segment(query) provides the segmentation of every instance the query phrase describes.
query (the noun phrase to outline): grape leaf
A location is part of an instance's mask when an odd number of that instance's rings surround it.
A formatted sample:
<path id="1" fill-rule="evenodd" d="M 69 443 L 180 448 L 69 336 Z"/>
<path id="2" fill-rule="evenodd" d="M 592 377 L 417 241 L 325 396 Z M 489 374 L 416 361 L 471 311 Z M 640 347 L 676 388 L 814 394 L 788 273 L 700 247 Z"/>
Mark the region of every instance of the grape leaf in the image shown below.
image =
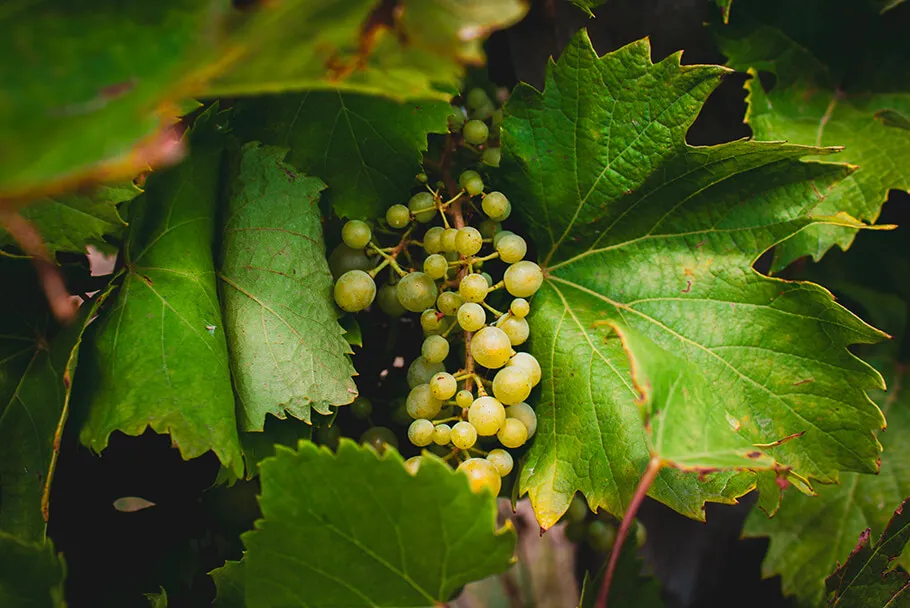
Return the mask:
<path id="1" fill-rule="evenodd" d="M 158 593 L 144 594 L 149 604 L 149 608 L 167 608 L 168 604 L 167 591 L 161 586 Z"/>
<path id="2" fill-rule="evenodd" d="M 65 575 L 65 567 L 61 558 L 57 556 L 50 542 L 38 543 L 26 542 L 0 530 L 0 605 L 19 608 L 65 608 L 63 579 Z"/>
<path id="3" fill-rule="evenodd" d="M 594 17 L 593 9 L 603 4 L 607 0 L 570 0 L 573 5 L 574 5 L 586 13 L 590 17 Z"/>
<path id="4" fill-rule="evenodd" d="M 539 428 L 521 475 L 521 491 L 529 493 L 542 527 L 550 527 L 566 509 L 576 489 L 583 491 L 591 506 L 622 514 L 650 454 L 634 400 L 639 396 L 630 376 L 628 360 L 660 367 L 648 355 L 607 336 L 610 324 L 638 333 L 680 360 L 679 377 L 701 373 L 711 390 L 694 404 L 707 418 L 683 418 L 674 442 L 686 440 L 684 430 L 712 442 L 728 433 L 757 446 L 794 475 L 833 483 L 839 470 L 875 471 L 879 447 L 872 431 L 882 427 L 883 418 L 864 390 L 882 386 L 880 375 L 845 349 L 851 343 L 879 341 L 882 335 L 836 304 L 830 294 L 816 285 L 769 279 L 750 267 L 765 250 L 816 221 L 808 213 L 850 169 L 840 165 L 799 161 L 803 155 L 825 153 L 820 149 L 742 141 L 710 147 L 687 146 L 684 134 L 726 70 L 718 66 L 680 66 L 678 53 L 652 65 L 648 41 L 639 41 L 598 59 L 584 31 L 573 39 L 558 62 L 550 66 L 543 93 L 521 84 L 508 102 L 503 129 L 503 184 L 541 253 L 546 280 L 533 301 L 531 350 L 542 364 L 544 376 L 538 407 Z M 730 482 L 704 487 L 695 476 L 668 471 L 653 486 L 650 495 L 687 514 L 697 513 L 705 500 L 734 500 Z M 712 469 L 716 446 L 708 446 L 712 461 L 698 464 L 697 445 L 664 444 L 687 468 Z M 755 484 L 750 472 L 735 477 L 742 491 Z M 652 416 L 674 403 L 656 401 L 648 407 Z"/>
<path id="5" fill-rule="evenodd" d="M 216 596 L 213 604 L 213 608 L 242 608 L 246 607 L 245 598 L 245 572 L 244 563 L 240 561 L 227 561 L 225 565 L 210 572 L 217 589 Z"/>
<path id="6" fill-rule="evenodd" d="M 85 382 L 78 393 L 86 416 L 79 436 L 84 444 L 99 452 L 105 448 L 113 430 L 139 436 L 148 427 L 159 433 L 168 433 L 184 458 L 193 458 L 211 450 L 239 478 L 243 470 L 223 324 L 218 304 L 212 248 L 215 209 L 223 147 L 221 117 L 212 108 L 197 119 L 190 141 L 194 151 L 183 164 L 148 177 L 145 192 L 129 204 L 129 229 L 124 252 L 125 264 L 121 285 L 112 306 L 93 323 L 81 363 Z"/>
<path id="7" fill-rule="evenodd" d="M 747 82 L 748 100 L 747 121 L 757 139 L 821 146 L 837 145 L 846 147 L 839 160 L 859 165 L 859 169 L 830 192 L 812 213 L 831 216 L 842 211 L 857 219 L 874 222 L 890 188 L 910 189 L 910 131 L 894 125 L 910 118 L 910 90 L 904 84 L 910 74 L 903 64 L 910 47 L 904 32 L 909 24 L 904 16 L 882 17 L 870 2 L 815 0 L 795 4 L 781 0 L 738 0 L 737 12 L 729 27 L 716 29 L 720 49 L 729 57 L 729 66 L 748 72 L 754 77 Z M 857 228 L 826 225 L 811 226 L 782 243 L 775 251 L 774 269 L 781 269 L 800 256 L 810 255 L 818 261 L 834 244 L 845 250 L 852 243 Z M 770 90 L 757 78 L 760 71 L 773 72 L 777 81 Z M 826 27 L 815 27 L 823 19 Z"/>
<path id="8" fill-rule="evenodd" d="M 763 565 L 763 575 L 781 574 L 783 593 L 796 596 L 810 604 L 819 605 L 826 595 L 824 580 L 840 561 L 847 560 L 862 530 L 869 527 L 875 535 L 885 529 L 891 514 L 890 509 L 910 495 L 910 462 L 900 447 L 910 430 L 910 395 L 903 385 L 910 380 L 907 369 L 894 369 L 891 391 L 876 396 L 888 421 L 887 431 L 880 436 L 884 449 L 880 474 L 842 473 L 839 485 L 817 487 L 818 496 L 807 496 L 788 490 L 778 511 L 772 519 L 757 510 L 749 514 L 744 531 L 745 536 L 768 536 L 771 540 Z"/>
<path id="9" fill-rule="evenodd" d="M 244 534 L 247 603 L 257 606 L 309 606 L 353 608 L 357 606 L 427 606 L 445 602 L 460 585 L 505 570 L 510 565 L 516 537 L 510 525 L 497 531 L 495 498 L 488 493 L 476 494 L 470 491 L 464 476 L 432 456 L 425 457 L 415 477 L 404 469 L 400 456 L 390 449 L 381 458 L 373 450 L 342 439 L 337 454 L 303 441 L 296 452 L 283 447 L 277 449 L 276 456 L 261 462 L 262 493 L 260 502 L 264 518 L 256 522 L 255 530 Z"/>
<path id="10" fill-rule="evenodd" d="M 724 23 L 728 23 L 729 21 L 732 4 L 733 0 L 715 0 L 715 3 L 721 11 Z"/>
<path id="11" fill-rule="evenodd" d="M 406 203 L 416 182 L 415 177 L 421 170 L 422 152 L 427 150 L 427 133 L 447 133 L 447 118 L 453 111 L 447 102 L 429 100 L 403 103 L 366 96 L 332 91 L 257 98 L 242 105 L 234 122 L 237 133 L 244 139 L 291 148 L 285 161 L 304 172 L 322 179 L 330 187 L 325 196 L 339 216 L 353 218 L 373 218 L 384 215 L 386 208 L 395 203 Z"/>
<path id="12" fill-rule="evenodd" d="M 853 608 L 896 608 L 910 605 L 910 575 L 901 567 L 892 568 L 892 563 L 900 555 L 910 538 L 910 509 L 905 509 L 908 505 L 909 498 L 898 507 L 876 543 L 870 546 L 871 529 L 867 528 L 860 536 L 858 543 L 844 564 L 839 566 L 826 580 L 826 589 L 830 595 L 828 607 Z"/>

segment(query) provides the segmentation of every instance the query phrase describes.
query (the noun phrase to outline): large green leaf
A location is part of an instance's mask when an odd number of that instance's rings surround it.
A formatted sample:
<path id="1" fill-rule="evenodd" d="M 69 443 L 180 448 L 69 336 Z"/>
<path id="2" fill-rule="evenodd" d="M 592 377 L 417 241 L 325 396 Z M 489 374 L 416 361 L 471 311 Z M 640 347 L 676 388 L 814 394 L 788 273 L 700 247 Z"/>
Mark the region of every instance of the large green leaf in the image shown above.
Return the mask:
<path id="1" fill-rule="evenodd" d="M 859 537 L 859 542 L 844 564 L 839 566 L 826 581 L 826 590 L 830 594 L 828 606 L 842 608 L 896 608 L 910 605 L 910 577 L 904 568 L 894 566 L 893 562 L 901 553 L 910 539 L 910 510 L 905 500 L 897 509 L 874 545 L 870 544 L 871 531 L 868 527 Z"/>
<path id="2" fill-rule="evenodd" d="M 129 228 L 124 254 L 125 268 L 115 301 L 93 324 L 83 361 L 85 382 L 80 392 L 87 415 L 81 430 L 81 441 L 98 452 L 105 448 L 113 430 L 136 436 L 149 427 L 160 433 L 168 433 L 185 458 L 196 457 L 211 449 L 238 478 L 243 471 L 224 329 L 219 308 L 212 254 L 216 205 L 223 146 L 221 117 L 210 110 L 198 119 L 190 142 L 193 151 L 189 159 L 177 167 L 149 176 L 145 193 L 129 204 Z"/>
<path id="3" fill-rule="evenodd" d="M 289 415 L 309 422 L 311 408 L 323 414 L 331 413 L 330 406 L 349 404 L 358 395 L 352 377 L 356 373 L 348 355 L 352 352 L 336 319 L 332 293 L 332 279 L 325 256 L 318 197 L 325 186 L 319 179 L 303 176 L 281 161 L 288 150 L 251 143 L 242 149 L 239 171 L 231 187 L 222 239 L 221 294 L 234 382 L 239 402 L 238 414 L 241 431 L 262 431 L 268 413 L 282 419 Z"/>
<path id="4" fill-rule="evenodd" d="M 447 118 L 453 111 L 447 102 L 431 100 L 403 103 L 361 95 L 330 91 L 258 98 L 242 105 L 235 123 L 237 132 L 245 139 L 258 139 L 264 143 L 291 148 L 286 161 L 306 173 L 321 178 L 330 187 L 326 195 L 338 215 L 345 217 L 372 218 L 383 215 L 387 207 L 395 203 L 406 203 L 416 182 L 415 176 L 421 170 L 422 152 L 427 150 L 427 133 L 447 133 Z"/>
<path id="5" fill-rule="evenodd" d="M 825 596 L 825 577 L 849 557 L 861 532 L 869 527 L 874 535 L 882 534 L 891 516 L 891 509 L 910 495 L 910 459 L 902 448 L 910 431 L 910 391 L 904 386 L 910 379 L 907 371 L 899 368 L 892 375 L 891 390 L 877 397 L 888 422 L 887 431 L 881 435 L 884 450 L 880 473 L 876 475 L 846 473 L 841 476 L 840 485 L 817 487 L 818 496 L 807 496 L 794 491 L 786 492 L 779 511 L 771 520 L 758 509 L 749 515 L 744 532 L 748 536 L 769 536 L 771 541 L 763 566 L 764 576 L 781 575 L 783 593 L 795 595 L 813 606 L 821 603 Z"/>
<path id="6" fill-rule="evenodd" d="M 458 587 L 509 567 L 516 537 L 510 526 L 497 531 L 495 498 L 488 493 L 471 493 L 466 478 L 432 456 L 425 457 L 416 475 L 406 472 L 399 454 L 389 449 L 381 458 L 373 450 L 343 439 L 336 454 L 303 441 L 296 452 L 283 447 L 261 464 L 262 494 L 260 501 L 263 517 L 243 538 L 246 549 L 246 599 L 250 606 L 309 606 L 349 608 L 360 606 L 428 606 L 445 602 Z"/>
<path id="7" fill-rule="evenodd" d="M 0 530 L 0 606 L 14 608 L 65 608 L 63 583 L 65 574 L 64 562 L 57 556 L 50 542 L 36 543 L 25 542 Z"/>
<path id="8" fill-rule="evenodd" d="M 611 325 L 635 332 L 677 358 L 677 376 L 700 375 L 711 389 L 686 406 L 689 416 L 666 411 L 673 401 L 653 401 L 646 412 L 676 418 L 675 440 L 660 446 L 685 468 L 714 469 L 726 432 L 761 448 L 792 474 L 833 483 L 839 470 L 876 471 L 879 446 L 872 431 L 882 427 L 883 418 L 864 390 L 882 386 L 881 376 L 845 349 L 850 343 L 878 341 L 882 335 L 836 304 L 830 294 L 816 285 L 769 279 L 750 267 L 764 251 L 814 222 L 808 213 L 849 170 L 841 165 L 801 162 L 802 155 L 824 153 L 820 149 L 742 141 L 710 147 L 687 146 L 684 134 L 726 69 L 716 66 L 680 66 L 678 54 L 652 65 L 648 43 L 642 40 L 598 59 L 585 33 L 578 34 L 548 74 L 544 93 L 522 85 L 512 95 L 503 127 L 505 188 L 540 252 L 546 280 L 533 302 L 531 349 L 545 370 L 538 408 L 540 426 L 521 476 L 521 489 L 528 492 L 543 527 L 552 526 L 579 489 L 593 506 L 621 514 L 651 454 L 634 400 L 639 396 L 629 372 L 629 357 L 640 366 L 653 354 L 610 338 Z M 667 470 L 651 489 L 652 496 L 687 514 L 697 514 L 704 500 L 730 500 L 751 484 L 751 473 L 735 477 L 736 483 L 701 484 L 696 476 Z M 687 446 L 685 430 L 700 439 Z M 649 360 L 647 367 L 667 365 Z"/>
<path id="9" fill-rule="evenodd" d="M 244 563 L 239 561 L 227 561 L 225 565 L 210 572 L 217 589 L 216 596 L 213 604 L 213 608 L 242 608 L 246 607 L 245 598 L 245 570 Z"/>
<path id="10" fill-rule="evenodd" d="M 749 92 L 747 121 L 757 139 L 820 146 L 838 145 L 845 148 L 839 160 L 859 165 L 859 170 L 830 191 L 812 212 L 820 216 L 844 213 L 861 220 L 876 221 L 889 188 L 910 189 L 910 128 L 897 126 L 910 120 L 910 91 L 906 58 L 910 52 L 910 41 L 904 33 L 909 25 L 907 11 L 882 17 L 874 3 L 851 0 L 812 0 L 795 4 L 784 0 L 737 0 L 737 8 L 730 26 L 716 29 L 721 50 L 729 57 L 729 65 L 753 75 L 745 86 Z M 798 257 L 810 255 L 817 260 L 835 244 L 846 250 L 852 242 L 857 229 L 818 224 L 807 228 L 780 245 L 775 252 L 775 268 L 782 268 Z M 769 91 L 757 76 L 761 70 L 775 74 L 777 80 Z"/>

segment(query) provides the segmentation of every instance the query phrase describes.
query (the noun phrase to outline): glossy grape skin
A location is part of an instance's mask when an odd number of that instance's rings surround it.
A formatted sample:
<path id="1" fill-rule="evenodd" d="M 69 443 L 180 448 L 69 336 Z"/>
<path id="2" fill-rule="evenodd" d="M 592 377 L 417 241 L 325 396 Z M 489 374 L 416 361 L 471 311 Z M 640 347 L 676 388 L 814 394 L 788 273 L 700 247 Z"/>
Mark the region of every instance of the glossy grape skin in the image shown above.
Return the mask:
<path id="1" fill-rule="evenodd" d="M 423 266 L 423 272 L 435 280 L 440 279 L 445 276 L 448 269 L 448 262 L 444 256 L 439 254 L 433 254 L 424 259 Z"/>
<path id="2" fill-rule="evenodd" d="M 525 444 L 528 438 L 528 429 L 521 421 L 515 418 L 506 418 L 502 426 L 498 432 L 497 437 L 502 445 L 508 448 L 518 448 Z"/>
<path id="3" fill-rule="evenodd" d="M 464 303 L 464 299 L 458 292 L 447 291 L 442 293 L 437 300 L 437 308 L 446 316 L 455 316 L 460 308 Z"/>
<path id="4" fill-rule="evenodd" d="M 496 374 L 493 381 L 493 394 L 503 405 L 516 405 L 524 401 L 530 394 L 532 388 L 532 384 L 530 376 L 524 369 L 515 366 L 501 368 Z"/>
<path id="5" fill-rule="evenodd" d="M 462 173 L 459 177 L 459 185 L 467 191 L 469 195 L 474 196 L 481 193 L 484 188 L 484 184 L 480 175 L 476 171 L 468 170 Z"/>
<path id="6" fill-rule="evenodd" d="M 491 219 L 495 221 L 501 221 L 500 218 L 506 214 L 510 206 L 510 202 L 504 194 L 498 191 L 494 191 L 486 194 L 483 199 L 481 204 L 483 212 Z"/>
<path id="7" fill-rule="evenodd" d="M 526 242 L 522 237 L 513 234 L 499 239 L 496 246 L 496 250 L 500 255 L 500 259 L 507 264 L 513 264 L 522 260 L 525 256 L 527 252 L 527 246 Z"/>
<path id="8" fill-rule="evenodd" d="M 453 253 L 457 252 L 456 242 L 458 230 L 454 228 L 443 229 L 441 237 L 441 245 L 442 251 L 449 253 Z"/>
<path id="9" fill-rule="evenodd" d="M 350 220 L 344 224 L 341 233 L 344 244 L 353 249 L 361 249 L 365 248 L 372 238 L 372 234 L 370 226 L 361 220 Z"/>
<path id="10" fill-rule="evenodd" d="M 542 370 L 539 363 L 535 357 L 529 353 L 523 352 L 519 352 L 512 356 L 506 365 L 520 367 L 529 373 L 532 383 L 535 387 L 539 383 L 542 377 Z"/>
<path id="11" fill-rule="evenodd" d="M 528 438 L 533 437 L 537 429 L 537 419 L 536 414 L 533 409 L 526 402 L 521 404 L 510 406 L 506 409 L 507 418 L 513 418 L 522 422 L 526 427 L 528 434 Z"/>
<path id="12" fill-rule="evenodd" d="M 513 296 L 525 298 L 529 297 L 536 293 L 541 286 L 543 281 L 542 271 L 538 265 L 532 262 L 524 260 L 511 265 L 505 272 L 503 277 L 507 291 Z"/>
<path id="13" fill-rule="evenodd" d="M 507 335 L 499 328 L 488 326 L 476 332 L 471 341 L 471 352 L 476 362 L 485 367 L 492 369 L 498 369 L 507 363 L 512 353 L 511 344 Z"/>
<path id="14" fill-rule="evenodd" d="M 481 221 L 481 222 L 478 228 L 483 238 L 488 239 L 492 239 L 501 229 L 500 223 L 488 218 Z"/>
<path id="15" fill-rule="evenodd" d="M 466 409 L 470 407 L 474 400 L 474 396 L 472 392 L 468 390 L 464 389 L 459 391 L 458 391 L 455 397 L 456 403 L 457 406 Z"/>
<path id="16" fill-rule="evenodd" d="M 467 226 L 458 230 L 456 234 L 455 243 L 456 250 L 462 255 L 467 256 L 471 256 L 479 252 L 482 246 L 482 242 L 483 238 L 481 234 L 477 229 L 470 226 Z"/>
<path id="17" fill-rule="evenodd" d="M 387 445 L 397 448 L 398 444 L 397 436 L 388 427 L 373 427 L 364 432 L 360 439 L 360 442 L 371 447 L 379 453 L 383 453 Z"/>
<path id="18" fill-rule="evenodd" d="M 441 363 L 431 363 L 427 361 L 422 356 L 414 359 L 410 365 L 407 374 L 407 380 L 408 386 L 412 389 L 419 385 L 428 384 L 435 374 L 445 371 L 445 366 Z"/>
<path id="19" fill-rule="evenodd" d="M 501 239 L 505 237 L 510 235 L 514 235 L 513 231 L 503 230 L 498 231 L 493 237 L 493 243 L 494 249 Z"/>
<path id="20" fill-rule="evenodd" d="M 410 425 L 408 429 L 408 437 L 411 443 L 418 447 L 424 447 L 433 442 L 434 426 L 430 420 L 424 419 L 415 419 Z"/>
<path id="21" fill-rule="evenodd" d="M 496 447 L 487 454 L 486 459 L 493 464 L 500 476 L 503 477 L 507 476 L 512 470 L 514 465 L 514 461 L 511 455 L 505 450 Z"/>
<path id="22" fill-rule="evenodd" d="M 377 298 L 378 303 L 382 311 L 386 314 L 392 317 L 400 317 L 408 311 L 401 305 L 398 299 L 396 286 L 387 284 L 380 288 Z"/>
<path id="23" fill-rule="evenodd" d="M 488 489 L 496 497 L 501 489 L 501 477 L 493 464 L 483 458 L 470 458 L 459 465 L 457 470 L 463 472 L 467 475 L 472 491 L 479 493 L 485 489 Z"/>
<path id="24" fill-rule="evenodd" d="M 401 229 L 405 227 L 409 224 L 411 219 L 410 215 L 410 211 L 407 206 L 400 204 L 395 204 L 387 209 L 385 217 L 389 226 L 395 229 Z"/>
<path id="25" fill-rule="evenodd" d="M 421 353 L 422 357 L 429 363 L 439 363 L 445 360 L 449 353 L 449 342 L 442 336 L 435 335 L 429 336 L 422 342 Z"/>
<path id="26" fill-rule="evenodd" d="M 334 288 L 334 298 L 339 307 L 346 312 L 358 312 L 367 308 L 373 301 L 376 295 L 376 286 L 372 276 L 361 270 L 351 270 L 342 275 L 336 282 Z"/>
<path id="27" fill-rule="evenodd" d="M 486 91 L 480 88 L 473 88 L 465 95 L 465 103 L 466 107 L 473 109 L 492 103 L 491 100 Z"/>
<path id="28" fill-rule="evenodd" d="M 486 147 L 481 156 L 481 161 L 482 163 L 492 167 L 499 167 L 501 162 L 501 147 Z"/>
<path id="29" fill-rule="evenodd" d="M 515 298 L 510 305 L 510 312 L 517 318 L 524 319 L 530 312 L 530 306 L 527 300 L 523 298 Z"/>
<path id="30" fill-rule="evenodd" d="M 587 532 L 587 541 L 589 546 L 594 550 L 601 553 L 606 553 L 612 548 L 616 538 L 616 528 L 599 520 L 595 520 L 590 523 Z"/>
<path id="31" fill-rule="evenodd" d="M 450 439 L 454 446 L 463 450 L 471 448 L 475 445 L 477 438 L 477 432 L 473 425 L 468 422 L 460 421 L 453 426 L 450 435 Z"/>
<path id="32" fill-rule="evenodd" d="M 442 321 L 435 309 L 427 309 L 421 313 L 420 320 L 421 327 L 426 335 L 431 335 L 441 333 Z"/>
<path id="33" fill-rule="evenodd" d="M 438 290 L 436 285 L 432 278 L 422 272 L 411 272 L 405 276 L 398 282 L 397 289 L 398 298 L 402 305 L 408 310 L 412 312 L 421 312 L 431 307 L 435 304 L 438 294 Z"/>
<path id="34" fill-rule="evenodd" d="M 453 375 L 445 372 L 441 372 L 433 376 L 430 382 L 431 391 L 436 398 L 444 401 L 450 399 L 456 394 L 457 388 L 457 383 Z"/>
<path id="35" fill-rule="evenodd" d="M 421 463 L 422 457 L 418 455 L 407 459 L 404 463 L 405 469 L 412 475 L 416 475 L 419 469 Z"/>
<path id="36" fill-rule="evenodd" d="M 485 325 L 486 319 L 486 314 L 483 308 L 478 303 L 465 303 L 457 310 L 457 319 L 460 326 L 466 331 L 472 332 L 480 329 Z"/>
<path id="37" fill-rule="evenodd" d="M 363 397 L 359 396 L 349 405 L 349 410 L 355 418 L 362 419 L 368 419 L 373 409 L 371 401 Z"/>
<path id="38" fill-rule="evenodd" d="M 496 434 L 501 427 L 506 418 L 505 410 L 502 404 L 495 398 L 488 396 L 484 396 L 476 399 L 472 404 L 468 410 L 468 421 L 474 426 L 479 436 L 491 436 Z"/>
<path id="39" fill-rule="evenodd" d="M 482 120 L 468 120 L 462 129 L 462 135 L 467 142 L 476 145 L 482 144 L 489 138 L 489 128 Z"/>
<path id="40" fill-rule="evenodd" d="M 509 338 L 512 345 L 517 346 L 526 342 L 530 334 L 530 330 L 528 322 L 524 319 L 515 317 L 511 315 L 496 325 L 505 332 Z"/>
<path id="41" fill-rule="evenodd" d="M 434 429 L 433 439 L 433 443 L 439 446 L 444 446 L 449 444 L 451 440 L 451 427 L 446 424 L 437 424 Z"/>
<path id="42" fill-rule="evenodd" d="M 424 250 L 429 254 L 436 254 L 443 251 L 441 238 L 444 232 L 444 228 L 437 226 L 435 226 L 428 229 L 424 236 L 423 241 Z"/>
<path id="43" fill-rule="evenodd" d="M 442 406 L 442 402 L 433 396 L 429 384 L 420 384 L 411 390 L 406 400 L 406 407 L 409 415 L 414 419 L 425 418 L 430 419 L 436 416 L 439 412 Z"/>
<path id="44" fill-rule="evenodd" d="M 489 286 L 486 279 L 480 273 L 472 273 L 463 277 L 459 285 L 459 294 L 463 297 L 466 302 L 471 302 L 478 303 L 484 300 L 489 290 Z"/>
<path id="45" fill-rule="evenodd" d="M 447 122 L 449 131 L 453 133 L 460 131 L 466 121 L 466 117 L 461 109 L 455 108 L 453 114 L 448 117 Z"/>
<path id="46" fill-rule="evenodd" d="M 419 192 L 411 197 L 408 203 L 408 208 L 418 222 L 423 223 L 427 223 L 433 220 L 437 214 L 437 210 L 435 206 L 435 201 L 432 194 L 428 192 Z"/>
<path id="47" fill-rule="evenodd" d="M 341 276 L 347 272 L 353 270 L 362 270 L 366 271 L 372 269 L 374 264 L 370 259 L 362 250 L 352 249 L 341 243 L 334 249 L 329 257 L 329 265 L 333 278 L 337 280 Z"/>

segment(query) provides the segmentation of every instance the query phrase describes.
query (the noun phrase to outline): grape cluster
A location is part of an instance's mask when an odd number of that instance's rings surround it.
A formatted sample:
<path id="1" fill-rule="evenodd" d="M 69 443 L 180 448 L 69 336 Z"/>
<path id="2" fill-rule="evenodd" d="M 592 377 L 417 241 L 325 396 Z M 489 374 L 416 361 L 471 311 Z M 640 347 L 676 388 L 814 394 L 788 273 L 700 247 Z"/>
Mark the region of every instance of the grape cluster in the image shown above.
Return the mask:
<path id="1" fill-rule="evenodd" d="M 582 496 L 576 495 L 562 519 L 566 521 L 565 532 L 566 538 L 570 541 L 576 543 L 586 542 L 593 550 L 602 553 L 608 552 L 613 546 L 616 536 L 618 522 L 611 516 L 605 512 L 601 511 L 596 514 L 592 513 Z"/>
<path id="2" fill-rule="evenodd" d="M 512 472 L 513 458 L 508 450 L 523 446 L 537 429 L 536 412 L 525 402 L 541 378 L 541 366 L 531 354 L 514 350 L 529 340 L 529 299 L 542 286 L 543 276 L 540 266 L 525 258 L 529 249 L 525 239 L 500 225 L 512 213 L 512 204 L 503 192 L 489 191 L 479 171 L 465 167 L 455 179 L 450 167 L 441 169 L 441 179 L 432 188 L 425 173 L 416 177 L 423 187 L 405 204 L 393 204 L 377 224 L 378 236 L 364 220 L 350 220 L 341 230 L 342 243 L 329 260 L 335 276 L 334 297 L 339 308 L 350 313 L 365 310 L 375 301 L 385 313 L 394 316 L 417 312 L 424 337 L 420 355 L 408 367 L 407 380 L 410 389 L 404 407 L 411 421 L 406 435 L 413 445 L 441 452 L 467 474 L 474 490 L 486 487 L 498 495 L 502 478 Z M 475 162 L 498 167 L 499 151 L 490 137 L 498 138 L 499 113 L 484 90 L 474 89 L 464 98 L 471 119 L 459 108 L 449 127 L 454 131 L 445 144 L 473 153 Z M 378 235 L 396 235 L 397 243 L 383 247 Z M 416 472 L 421 456 L 408 459 L 408 469 Z M 503 312 L 493 306 L 498 300 L 508 305 Z M 498 282 L 487 270 L 503 272 Z M 380 273 L 387 279 L 377 288 Z"/>

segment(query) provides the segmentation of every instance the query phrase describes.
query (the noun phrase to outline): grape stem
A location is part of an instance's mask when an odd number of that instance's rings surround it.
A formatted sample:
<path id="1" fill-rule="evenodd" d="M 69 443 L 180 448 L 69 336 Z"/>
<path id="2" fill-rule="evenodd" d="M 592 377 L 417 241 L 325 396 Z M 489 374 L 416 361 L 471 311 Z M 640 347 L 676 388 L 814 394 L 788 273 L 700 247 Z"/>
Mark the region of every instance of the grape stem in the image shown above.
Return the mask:
<path id="1" fill-rule="evenodd" d="M 368 273 L 371 277 L 375 277 L 385 266 L 390 266 L 402 277 L 406 276 L 408 273 L 402 269 L 395 259 L 395 255 L 385 252 L 371 242 L 368 246 L 385 260 Z"/>
<path id="2" fill-rule="evenodd" d="M 484 301 L 480 304 L 498 318 L 496 322 L 497 327 L 503 319 L 508 313 L 504 313 L 498 310 L 486 303 L 486 301 Z"/>

